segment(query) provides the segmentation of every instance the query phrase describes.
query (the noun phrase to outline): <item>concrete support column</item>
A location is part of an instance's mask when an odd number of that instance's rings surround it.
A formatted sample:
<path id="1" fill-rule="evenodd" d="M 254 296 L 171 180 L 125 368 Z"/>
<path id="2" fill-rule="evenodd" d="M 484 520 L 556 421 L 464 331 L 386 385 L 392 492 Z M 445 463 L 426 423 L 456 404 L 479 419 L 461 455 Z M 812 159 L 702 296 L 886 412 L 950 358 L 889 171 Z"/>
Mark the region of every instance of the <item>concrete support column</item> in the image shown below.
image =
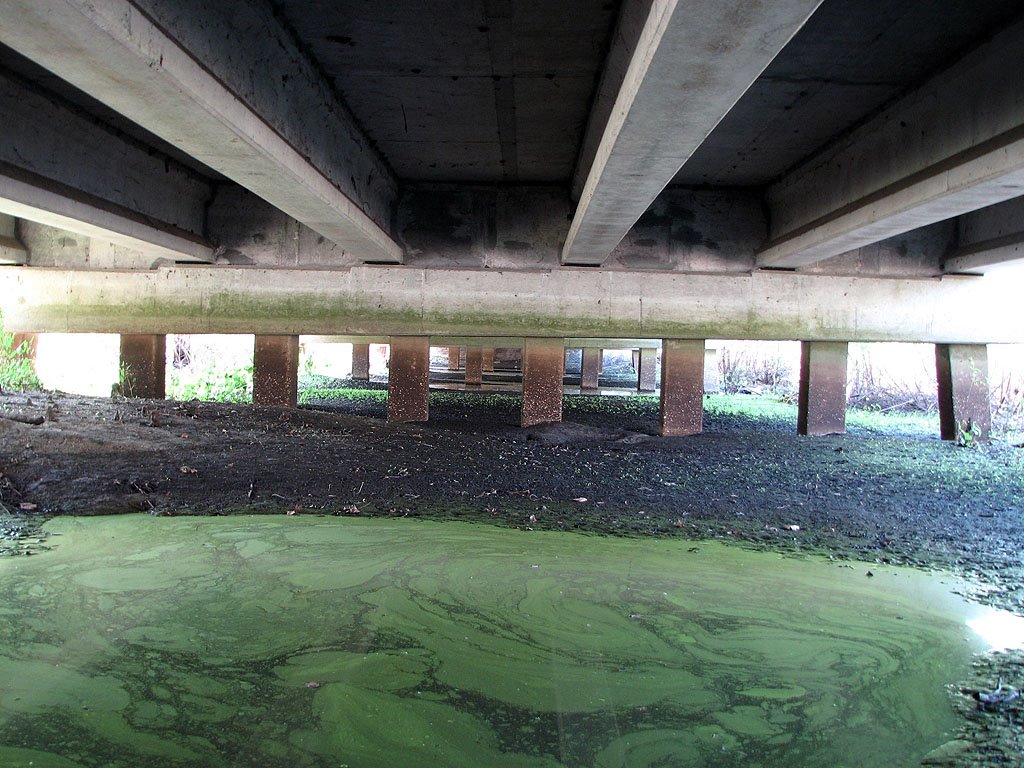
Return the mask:
<path id="1" fill-rule="evenodd" d="M 359 381 L 369 381 L 370 357 L 370 344 L 352 343 L 352 372 L 351 379 Z"/>
<path id="2" fill-rule="evenodd" d="M 448 360 L 448 371 L 458 371 L 460 367 L 461 347 L 456 346 L 447 348 Z"/>
<path id="3" fill-rule="evenodd" d="M 121 334 L 120 339 L 120 364 L 124 375 L 123 394 L 128 397 L 155 399 L 162 399 L 166 398 L 165 383 L 166 359 L 166 336 L 157 334 Z"/>
<path id="4" fill-rule="evenodd" d="M 483 348 L 482 353 L 482 370 L 485 372 L 493 372 L 495 363 L 495 348 Z"/>
<path id="5" fill-rule="evenodd" d="M 253 385 L 253 405 L 292 408 L 297 407 L 299 337 L 292 335 L 256 335 L 254 346 Z"/>
<path id="6" fill-rule="evenodd" d="M 802 435 L 817 435 L 840 434 L 845 432 L 846 391 L 848 352 L 848 342 L 807 342 L 801 343 L 801 367 L 798 404 L 798 433 Z"/>
<path id="7" fill-rule="evenodd" d="M 965 432 L 972 431 L 976 439 L 988 440 L 991 429 L 991 410 L 988 377 L 988 365 L 987 346 L 980 344 L 936 344 L 936 365 L 941 438 L 945 440 L 956 440 L 961 430 Z"/>
<path id="8" fill-rule="evenodd" d="M 482 384 L 483 360 L 483 351 L 482 347 L 472 346 L 466 348 L 465 384 L 470 385 L 478 386 Z"/>
<path id="9" fill-rule="evenodd" d="M 430 340 L 428 336 L 395 336 L 390 339 L 391 352 L 388 387 L 387 416 L 388 422 L 424 422 L 428 420 L 429 400 L 429 360 Z"/>
<path id="10" fill-rule="evenodd" d="M 599 385 L 599 377 L 603 350 L 595 347 L 585 347 L 582 351 L 581 374 L 581 389 L 597 389 Z"/>
<path id="11" fill-rule="evenodd" d="M 638 361 L 638 391 L 643 392 L 654 392 L 656 388 L 656 372 L 657 350 L 652 348 L 643 348 L 639 350 Z"/>
<path id="12" fill-rule="evenodd" d="M 521 426 L 526 427 L 548 423 L 560 422 L 562 417 L 562 402 L 565 352 L 562 339 L 528 338 L 524 341 L 523 358 L 523 384 Z"/>
<path id="13" fill-rule="evenodd" d="M 716 393 L 720 391 L 720 378 L 719 374 L 717 348 L 710 347 L 705 349 L 704 378 L 704 387 L 705 393 Z"/>
<path id="14" fill-rule="evenodd" d="M 661 374 L 661 424 L 660 433 L 665 436 L 685 436 L 702 432 L 703 416 L 704 340 L 664 339 L 662 349 Z"/>

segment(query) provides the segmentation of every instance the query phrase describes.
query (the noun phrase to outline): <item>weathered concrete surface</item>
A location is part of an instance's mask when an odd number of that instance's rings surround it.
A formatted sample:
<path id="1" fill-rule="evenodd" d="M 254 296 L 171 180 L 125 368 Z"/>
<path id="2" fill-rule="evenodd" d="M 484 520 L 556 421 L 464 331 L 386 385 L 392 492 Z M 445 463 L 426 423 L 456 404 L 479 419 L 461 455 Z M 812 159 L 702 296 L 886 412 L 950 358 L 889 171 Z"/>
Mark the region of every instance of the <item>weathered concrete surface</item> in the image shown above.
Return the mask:
<path id="1" fill-rule="evenodd" d="M 848 363 L 848 344 L 841 342 L 805 342 L 801 346 L 801 363 L 798 402 L 798 422 L 797 429 L 799 434 L 815 436 L 845 433 L 847 367 Z"/>
<path id="2" fill-rule="evenodd" d="M 465 384 L 474 386 L 478 386 L 482 384 L 483 363 L 482 352 L 482 348 L 478 346 L 471 346 L 466 348 L 465 379 Z"/>
<path id="3" fill-rule="evenodd" d="M 370 365 L 369 357 L 370 343 L 352 343 L 352 379 L 359 381 L 368 381 Z"/>
<path id="4" fill-rule="evenodd" d="M 146 3 L 146 14 L 125 0 L 97 0 L 88 4 L 65 0 L 42 4 L 28 0 L 14 0 L 5 4 L 0 40 L 161 138 L 272 203 L 276 207 L 365 260 L 401 261 L 402 251 L 364 207 L 386 222 L 389 205 L 372 205 L 352 183 L 353 178 L 385 180 L 385 199 L 394 195 L 389 172 L 312 65 L 275 20 L 269 5 L 232 0 L 226 3 Z M 263 34 L 258 40 L 248 33 L 244 45 L 225 45 L 240 24 Z M 281 72 L 290 73 L 282 86 Z M 163 29 L 174 29 L 174 40 Z"/>
<path id="5" fill-rule="evenodd" d="M 253 404 L 257 405 L 293 408 L 297 406 L 297 385 L 299 354 L 299 339 L 297 335 L 256 335 L 254 343 L 253 374 Z"/>
<path id="6" fill-rule="evenodd" d="M 0 211 L 9 215 L 127 249 L 135 253 L 141 252 L 149 264 L 160 258 L 176 261 L 190 261 L 209 262 L 213 260 L 214 249 L 204 238 L 156 221 L 143 215 L 0 162 Z M 48 247 L 39 262 L 47 264 L 53 251 Z M 25 262 L 31 262 L 36 249 L 31 246 Z M 64 263 L 60 266 L 83 267 L 89 264 Z M 131 260 L 121 260 L 119 266 L 134 266 Z"/>
<path id="7" fill-rule="evenodd" d="M 407 252 L 406 264 L 426 268 L 481 268 L 511 270 L 557 268 L 571 206 L 564 189 L 548 186 L 499 187 L 491 185 L 415 184 L 404 190 L 399 202 L 395 237 Z M 747 272 L 755 267 L 756 255 L 769 236 L 763 196 L 756 190 L 670 187 L 661 192 L 604 262 L 605 268 L 614 269 L 687 272 Z M 820 273 L 889 276 L 931 276 L 941 273 L 940 262 L 955 241 L 955 225 L 950 223 L 933 231 L 929 228 L 919 234 L 907 233 L 832 259 L 814 269 Z M 254 221 L 259 206 L 229 189 L 219 192 L 211 208 L 211 235 L 255 264 L 272 263 L 271 245 L 291 257 L 296 228 L 266 213 Z M 344 265 L 335 254 L 320 254 L 323 248 L 303 237 L 302 252 L 322 263 Z"/>
<path id="8" fill-rule="evenodd" d="M 448 368 L 449 371 L 457 371 L 460 369 L 461 361 L 461 347 L 457 346 L 447 346 Z"/>
<path id="9" fill-rule="evenodd" d="M 1012 285 L 987 277 L 946 277 L 924 280 L 810 276 L 785 272 L 758 272 L 744 276 L 662 274 L 655 280 L 647 273 L 562 269 L 553 271 L 504 273 L 491 270 L 422 270 L 394 267 L 360 267 L 347 271 L 291 270 L 195 266 L 143 272 L 7 268 L 0 270 L 0 305 L 9 331 L 42 332 L 224 333 L 477 335 L 608 338 L 677 337 L 843 341 L 902 341 L 956 343 L 1024 343 L 1024 324 L 1004 321 L 1019 312 L 1020 297 Z"/>
<path id="10" fill-rule="evenodd" d="M 817 154 L 770 188 L 767 198 L 771 211 L 771 241 L 758 257 L 758 265 L 790 268 L 806 265 L 932 223 L 1019 196 L 1024 183 L 1024 107 L 1014 80 L 1005 74 L 1019 67 L 1019 53 L 1024 43 L 1024 22 L 1015 23 L 861 126 Z"/>
<path id="11" fill-rule="evenodd" d="M 949 273 L 963 273 L 982 274 L 1002 268 L 1024 264 L 1024 197 L 1020 197 L 960 216 L 956 221 L 959 247 L 944 263 L 944 270 Z"/>
<path id="12" fill-rule="evenodd" d="M 941 438 L 945 440 L 957 440 L 962 432 L 972 432 L 974 439 L 988 440 L 991 429 L 991 411 L 988 381 L 988 366 L 987 345 L 936 344 L 936 365 Z"/>
<path id="13" fill-rule="evenodd" d="M 154 247 L 173 259 L 211 261 L 212 250 L 205 242 L 205 208 L 213 194 L 211 182 L 171 158 L 124 136 L 55 96 L 42 92 L 14 74 L 0 70 L 0 112 L 4 117 L 4 141 L 0 143 L 0 211 L 90 236 L 103 237 L 135 247 Z"/>
<path id="14" fill-rule="evenodd" d="M 389 422 L 424 422 L 428 420 L 429 410 L 429 338 L 425 336 L 394 336 L 391 340 L 391 350 L 388 387 L 387 410 L 387 418 Z"/>
<path id="15" fill-rule="evenodd" d="M 600 347 L 582 347 L 581 374 L 581 388 L 586 389 L 597 389 L 599 385 L 599 380 L 603 351 Z"/>
<path id="16" fill-rule="evenodd" d="M 703 393 L 705 340 L 664 339 L 662 346 L 661 383 L 661 424 L 660 433 L 664 436 L 684 436 L 701 433 L 703 424 Z"/>
<path id="17" fill-rule="evenodd" d="M 495 348 L 491 347 L 484 347 L 482 351 L 482 370 L 485 372 L 493 372 L 495 365 Z"/>
<path id="18" fill-rule="evenodd" d="M 565 348 L 561 339 L 527 338 L 523 349 L 523 381 L 521 426 L 526 427 L 549 423 L 561 422 L 562 416 L 562 406 Z"/>
<path id="19" fill-rule="evenodd" d="M 120 364 L 123 375 L 122 389 L 124 396 L 153 399 L 163 399 L 166 395 L 165 385 L 166 365 L 166 337 L 162 334 L 122 334 L 120 340 Z"/>
<path id="20" fill-rule="evenodd" d="M 658 350 L 653 348 L 640 348 L 636 360 L 637 358 L 638 391 L 643 392 L 655 392 L 657 383 L 656 372 L 657 358 Z"/>
<path id="21" fill-rule="evenodd" d="M 611 112 L 603 126 L 596 122 L 590 128 L 602 131 L 561 256 L 564 264 L 601 264 L 717 124 L 819 4 L 819 0 L 783 0 L 764 6 L 740 0 L 699 0 L 684 3 L 673 0 L 654 0 L 637 42 Z M 594 140 L 585 139 L 584 147 Z"/>
<path id="22" fill-rule="evenodd" d="M 26 262 L 28 253 L 27 249 L 19 236 L 17 221 L 12 215 L 0 213 L 0 265 L 20 265 Z"/>

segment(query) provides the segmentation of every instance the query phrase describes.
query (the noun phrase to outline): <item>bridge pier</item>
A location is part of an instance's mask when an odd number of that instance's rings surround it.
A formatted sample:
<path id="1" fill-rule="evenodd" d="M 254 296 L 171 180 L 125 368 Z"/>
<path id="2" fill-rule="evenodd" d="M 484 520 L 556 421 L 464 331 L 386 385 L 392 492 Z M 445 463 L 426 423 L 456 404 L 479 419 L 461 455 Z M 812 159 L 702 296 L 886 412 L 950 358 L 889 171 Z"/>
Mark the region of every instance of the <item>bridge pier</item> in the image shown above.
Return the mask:
<path id="1" fill-rule="evenodd" d="M 388 422 L 424 422 L 428 420 L 429 406 L 429 352 L 430 348 L 428 336 L 395 336 L 390 339 L 391 352 L 388 385 L 387 418 Z"/>
<path id="2" fill-rule="evenodd" d="M 562 339 L 536 338 L 528 338 L 524 340 L 521 426 L 526 427 L 549 423 L 561 422 L 565 350 Z"/>
<path id="3" fill-rule="evenodd" d="M 166 336 L 162 334 L 120 334 L 120 364 L 123 375 L 123 394 L 128 397 L 134 397 L 148 399 L 164 399 L 166 395 L 165 387 L 166 365 Z"/>
<path id="4" fill-rule="evenodd" d="M 701 433 L 703 424 L 704 340 L 664 339 L 662 347 L 661 380 L 661 420 L 660 433 L 664 436 L 683 436 Z"/>
<path id="5" fill-rule="evenodd" d="M 293 408 L 297 407 L 299 339 L 297 335 L 256 335 L 254 345 L 253 372 L 253 405 Z"/>
<path id="6" fill-rule="evenodd" d="M 941 438 L 945 440 L 958 440 L 962 432 L 971 431 L 975 439 L 988 440 L 991 432 L 991 410 L 988 380 L 988 361 L 987 344 L 935 344 Z"/>
<path id="7" fill-rule="evenodd" d="M 803 435 L 845 434 L 846 390 L 848 354 L 848 342 L 810 342 L 804 341 L 801 345 L 801 366 L 798 402 L 798 434 Z"/>

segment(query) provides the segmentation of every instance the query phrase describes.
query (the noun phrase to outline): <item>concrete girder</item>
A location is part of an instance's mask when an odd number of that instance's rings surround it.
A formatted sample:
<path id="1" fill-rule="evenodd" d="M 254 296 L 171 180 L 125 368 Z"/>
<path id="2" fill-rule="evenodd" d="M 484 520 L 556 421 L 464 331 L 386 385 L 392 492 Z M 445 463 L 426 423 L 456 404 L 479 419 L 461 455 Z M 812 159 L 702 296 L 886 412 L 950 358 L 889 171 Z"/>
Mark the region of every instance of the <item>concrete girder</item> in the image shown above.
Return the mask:
<path id="1" fill-rule="evenodd" d="M 313 151 L 301 152 L 286 120 L 297 118 L 286 110 L 272 118 L 255 111 L 241 96 L 224 84 L 236 79 L 231 73 L 210 71 L 211 61 L 200 61 L 129 0 L 48 0 L 12 0 L 3 6 L 0 40 L 159 137 L 236 182 L 365 261 L 402 262 L 402 248 L 360 207 L 364 203 L 343 191 L 341 179 L 349 179 L 351 168 L 319 167 L 309 159 Z M 332 95 L 328 87 L 320 83 L 314 111 L 334 141 L 341 137 L 352 152 L 373 152 L 356 127 L 339 119 L 341 104 L 325 105 Z M 294 45 L 268 12 L 265 21 L 287 55 Z M 215 13 L 220 4 L 203 3 L 205 14 Z M 301 57 L 297 54 L 287 59 L 291 66 Z M 230 46 L 243 52 L 248 46 Z"/>
<path id="2" fill-rule="evenodd" d="M 43 92 L 9 72 L 0 72 L 0 112 L 3 116 L 4 140 L 0 145 L 0 209 L 2 213 L 146 253 L 151 261 L 162 257 L 180 261 L 213 261 L 213 250 L 205 240 L 205 209 L 212 195 L 211 183 L 167 156 L 141 145 L 85 115 L 81 110 Z"/>
<path id="3" fill-rule="evenodd" d="M 594 154 L 561 257 L 564 264 L 600 265 L 720 121 L 819 5 L 820 0 L 778 0 L 769 6 L 740 0 L 653 0 L 606 121 L 592 120 L 587 133 L 601 131 L 595 151 L 593 136 L 585 137 L 581 162 Z M 621 54 L 614 53 L 610 66 L 621 68 Z M 625 13 L 623 18 L 632 24 L 636 14 Z M 613 72 L 605 80 L 618 79 Z"/>
<path id="4" fill-rule="evenodd" d="M 959 248 L 943 265 L 944 272 L 960 274 L 983 274 L 997 269 L 1024 264 L 1024 196 L 960 216 L 957 222 Z"/>
<path id="5" fill-rule="evenodd" d="M 922 227 L 1024 194 L 1024 108 L 1015 79 L 1005 74 L 1018 69 L 1024 37 L 1024 20 L 1009 27 L 864 124 L 815 155 L 770 188 L 767 197 L 772 225 L 769 242 L 757 257 L 758 267 L 799 268 Z"/>
<path id="6" fill-rule="evenodd" d="M 0 213 L 0 264 L 7 265 L 20 265 L 26 262 L 28 251 L 18 236 L 16 219 L 11 215 Z"/>
<path id="7" fill-rule="evenodd" d="M 101 199 L 0 163 L 0 212 L 16 217 L 117 245 L 152 256 L 154 260 L 160 258 L 182 261 L 213 262 L 214 248 L 201 237 Z"/>
<path id="8" fill-rule="evenodd" d="M 178 265 L 153 271 L 77 271 L 42 268 L 0 270 L 0 305 L 8 330 L 26 332 L 197 333 L 478 335 L 501 334 L 543 337 L 626 337 L 775 339 L 817 341 L 894 341 L 956 343 L 1024 343 L 1024 324 L 1005 322 L 1018 313 L 1020 297 L 1014 284 L 986 277 L 952 276 L 922 280 L 813 276 L 789 272 L 757 272 L 747 275 L 681 275 L 563 269 L 537 272 L 497 272 L 489 270 L 421 270 L 405 267 L 364 266 L 345 271 Z"/>

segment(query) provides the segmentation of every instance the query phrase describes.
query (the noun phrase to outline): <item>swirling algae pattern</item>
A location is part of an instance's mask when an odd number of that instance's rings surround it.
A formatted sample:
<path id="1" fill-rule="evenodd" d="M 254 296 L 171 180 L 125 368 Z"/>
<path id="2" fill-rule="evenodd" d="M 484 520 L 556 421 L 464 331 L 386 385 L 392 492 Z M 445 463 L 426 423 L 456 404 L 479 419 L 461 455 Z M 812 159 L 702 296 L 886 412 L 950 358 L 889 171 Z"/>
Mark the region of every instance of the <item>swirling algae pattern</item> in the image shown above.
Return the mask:
<path id="1" fill-rule="evenodd" d="M 52 520 L 54 551 L 0 563 L 0 765 L 74 766 L 498 766 L 913 766 L 954 724 L 943 686 L 967 668 L 972 650 L 963 626 L 964 604 L 932 576 L 888 568 L 867 580 L 863 568 L 751 552 L 707 542 L 617 540 L 572 534 L 509 531 L 465 524 L 296 517 L 161 518 L 131 517 Z"/>

